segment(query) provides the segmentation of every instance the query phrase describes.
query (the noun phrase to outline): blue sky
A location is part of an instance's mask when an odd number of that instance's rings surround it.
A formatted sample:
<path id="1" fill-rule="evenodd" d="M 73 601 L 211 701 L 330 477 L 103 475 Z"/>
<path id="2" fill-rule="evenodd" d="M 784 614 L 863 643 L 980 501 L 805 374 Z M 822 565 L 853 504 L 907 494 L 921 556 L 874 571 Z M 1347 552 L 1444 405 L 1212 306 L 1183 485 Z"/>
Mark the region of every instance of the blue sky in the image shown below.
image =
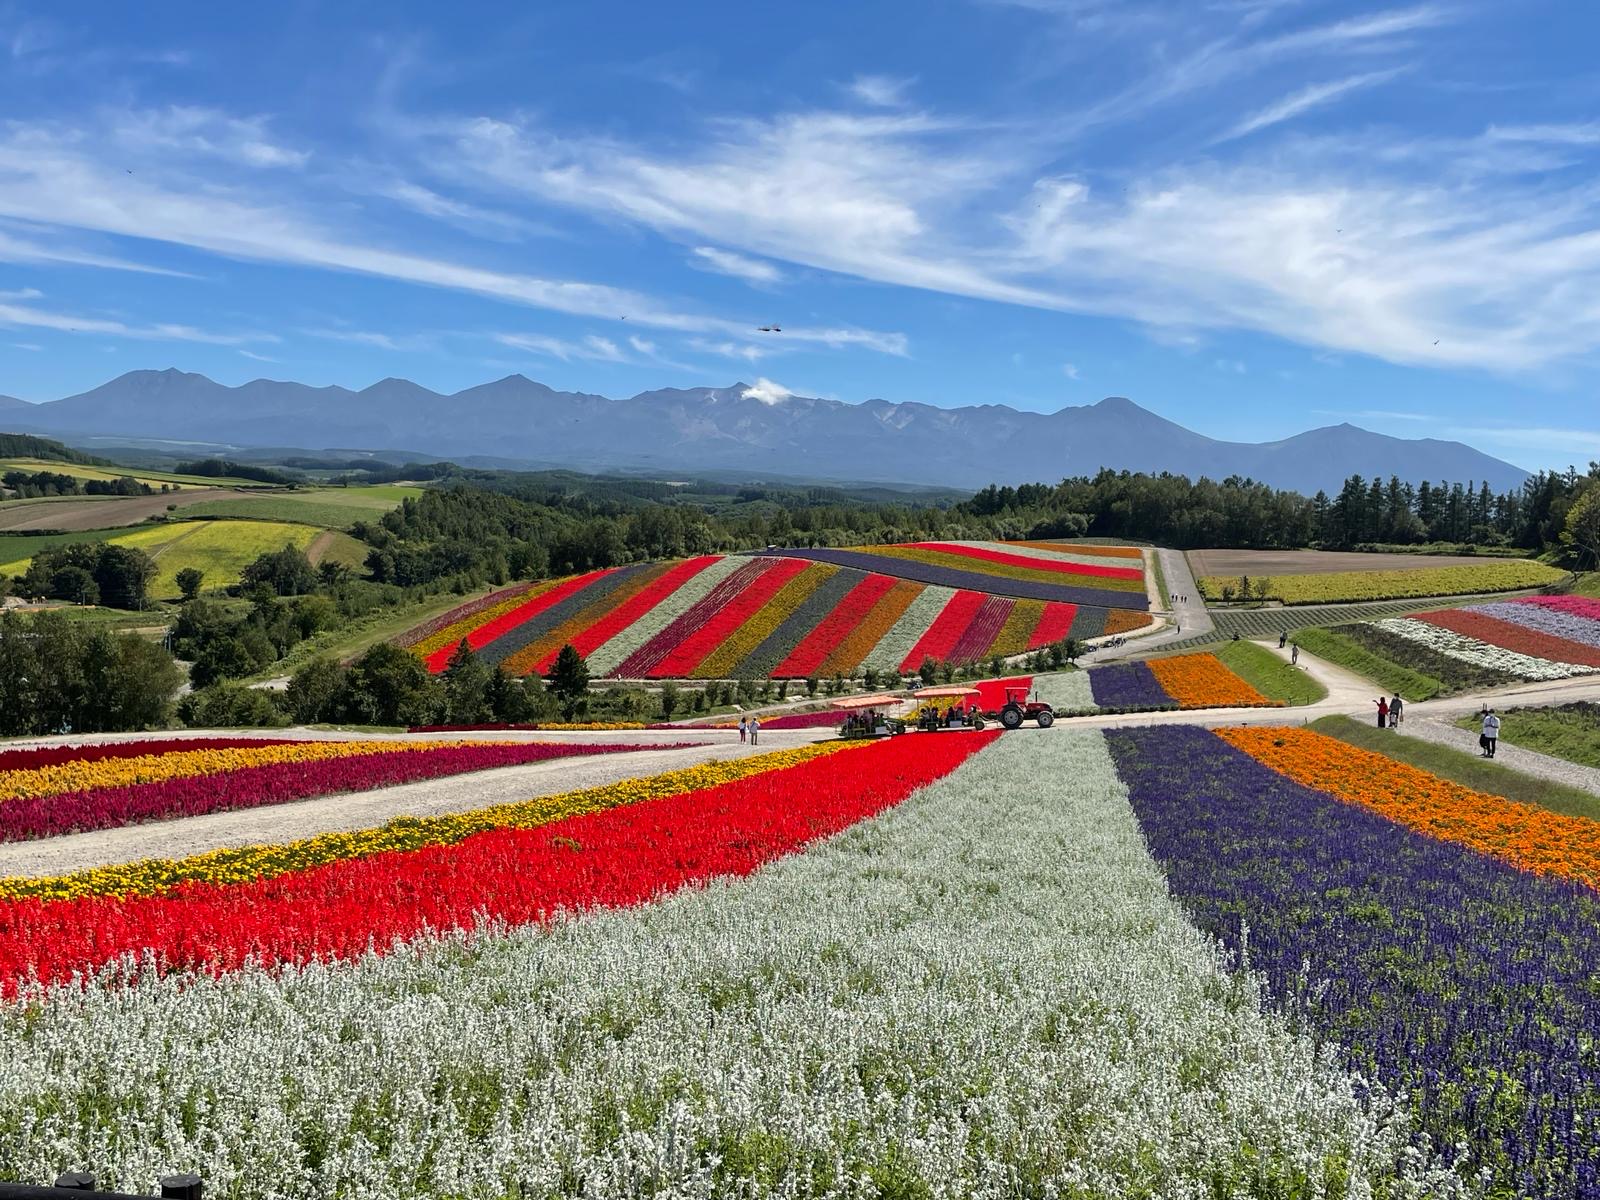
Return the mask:
<path id="1" fill-rule="evenodd" d="M 1259 441 L 1342 420 L 1402 436 L 1458 437 L 1530 468 L 1600 460 L 1600 11 L 1587 0 L 1360 5 L 1297 0 L 947 0 L 847 4 L 0 5 L 0 392 L 40 401 L 86 389 L 130 368 L 180 366 L 231 384 L 262 376 L 359 387 L 395 374 L 447 392 L 517 371 L 555 386 L 621 396 L 656 387 L 749 382 L 762 392 L 1054 409 L 1119 394 L 1210 435 Z"/>

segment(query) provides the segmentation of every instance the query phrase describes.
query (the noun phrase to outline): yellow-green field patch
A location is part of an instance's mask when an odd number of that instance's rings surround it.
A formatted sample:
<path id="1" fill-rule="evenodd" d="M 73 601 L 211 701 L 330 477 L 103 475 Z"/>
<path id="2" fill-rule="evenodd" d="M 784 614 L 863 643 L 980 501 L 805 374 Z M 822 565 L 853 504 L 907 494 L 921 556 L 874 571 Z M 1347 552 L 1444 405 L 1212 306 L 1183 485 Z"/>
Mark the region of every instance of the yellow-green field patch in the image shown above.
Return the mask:
<path id="1" fill-rule="evenodd" d="M 1472 595 L 1541 587 L 1566 579 L 1568 573 L 1533 560 L 1488 560 L 1465 566 L 1293 574 L 1265 577 L 1269 598 L 1291 605 Z M 1223 588 L 1238 588 L 1239 575 L 1199 577 L 1197 584 L 1206 600 L 1221 600 Z"/>
<path id="2" fill-rule="evenodd" d="M 0 474 L 14 469 L 31 473 L 46 471 L 85 480 L 111 480 L 130 477 L 159 490 L 161 484 L 203 487 L 238 485 L 253 487 L 272 486 L 243 478 L 190 476 L 154 470 L 97 467 L 51 460 L 24 458 L 0 459 Z"/>

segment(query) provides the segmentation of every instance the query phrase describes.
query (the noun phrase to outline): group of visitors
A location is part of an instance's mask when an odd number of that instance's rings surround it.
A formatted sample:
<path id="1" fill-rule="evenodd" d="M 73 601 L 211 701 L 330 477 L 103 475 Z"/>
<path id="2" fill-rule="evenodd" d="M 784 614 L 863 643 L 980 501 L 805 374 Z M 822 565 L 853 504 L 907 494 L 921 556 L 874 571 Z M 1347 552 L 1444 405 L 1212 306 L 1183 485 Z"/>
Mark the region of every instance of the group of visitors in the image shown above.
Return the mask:
<path id="1" fill-rule="evenodd" d="M 1189 598 L 1186 594 L 1169 593 L 1169 603 L 1175 605 L 1181 602 L 1187 602 Z"/>
<path id="2" fill-rule="evenodd" d="M 741 716 L 738 727 L 741 743 L 758 744 L 758 739 L 760 724 L 758 717 L 752 716 L 747 719 Z"/>
<path id="3" fill-rule="evenodd" d="M 1404 713 L 1404 703 L 1400 695 L 1396 694 L 1390 698 L 1380 697 L 1376 700 L 1378 715 L 1378 728 L 1399 728 L 1402 722 Z"/>

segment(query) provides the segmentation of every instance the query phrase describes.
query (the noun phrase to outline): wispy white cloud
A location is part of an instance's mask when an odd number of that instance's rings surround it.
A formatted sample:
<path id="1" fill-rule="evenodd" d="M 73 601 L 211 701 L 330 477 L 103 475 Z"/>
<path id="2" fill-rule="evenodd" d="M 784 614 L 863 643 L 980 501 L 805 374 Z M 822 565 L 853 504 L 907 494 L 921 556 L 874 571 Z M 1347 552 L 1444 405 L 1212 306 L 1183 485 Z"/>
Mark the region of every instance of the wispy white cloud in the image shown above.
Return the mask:
<path id="1" fill-rule="evenodd" d="M 1377 409 L 1349 410 L 1319 408 L 1311 411 L 1318 415 L 1339 417 L 1343 419 L 1400 421 L 1437 423 L 1440 419 L 1437 415 L 1410 411 Z"/>
<path id="2" fill-rule="evenodd" d="M 1061 372 L 1070 380 L 1075 381 L 1079 381 L 1081 377 L 1080 370 L 1074 363 L 1062 363 Z"/>
<path id="3" fill-rule="evenodd" d="M 690 264 L 699 268 L 761 284 L 771 284 L 779 282 L 784 278 L 783 273 L 773 264 L 729 251 L 709 246 L 693 247 Z"/>
<path id="4" fill-rule="evenodd" d="M 84 250 L 70 243 L 60 242 L 54 244 L 34 238 L 15 236 L 0 229 L 0 261 L 42 264 L 57 264 L 123 271 L 179 278 L 193 278 L 188 274 Z"/>
<path id="5" fill-rule="evenodd" d="M 857 99 L 872 106 L 890 108 L 900 106 L 904 101 L 904 94 L 912 82 L 908 79 L 878 74 L 857 75 L 848 86 L 849 93 Z"/>
<path id="6" fill-rule="evenodd" d="M 276 358 L 264 355 L 245 349 L 241 349 L 236 352 L 245 358 L 264 363 L 280 363 L 281 359 Z"/>
<path id="7" fill-rule="evenodd" d="M 250 333 L 221 333 L 203 330 L 189 325 L 173 323 L 160 323 L 148 325 L 131 325 L 121 321 L 42 309 L 28 304 L 0 303 L 0 326 L 44 328 L 62 332 L 107 335 L 142 340 L 177 341 L 233 347 L 252 343 L 275 342 L 279 340 L 275 335 Z"/>
<path id="8" fill-rule="evenodd" d="M 629 344 L 636 352 L 647 356 L 657 354 L 657 344 L 637 336 L 630 336 L 628 340 Z"/>
<path id="9" fill-rule="evenodd" d="M 9 344 L 14 348 L 31 352 L 42 352 L 43 347 L 37 343 L 14 342 Z"/>
<path id="10" fill-rule="evenodd" d="M 767 348 L 747 343 L 739 343 L 731 341 L 717 341 L 700 338 L 693 338 L 688 342 L 691 348 L 700 352 L 753 363 L 770 356 L 770 352 Z"/>
<path id="11" fill-rule="evenodd" d="M 301 331 L 310 336 L 332 341 L 364 346 L 395 352 L 416 348 L 415 342 L 405 342 L 383 332 L 332 328 L 308 328 Z"/>
<path id="12" fill-rule="evenodd" d="M 502 345 L 558 359 L 562 361 L 582 360 L 612 362 L 625 362 L 627 357 L 612 340 L 596 335 L 588 335 L 578 340 L 568 340 L 541 334 L 501 333 L 493 335 L 493 339 Z"/>
<path id="13" fill-rule="evenodd" d="M 1600 122 L 1583 123 L 1510 125 L 1491 125 L 1485 132 L 1485 138 L 1491 141 L 1532 143 L 1565 146 L 1600 146 Z"/>
<path id="14" fill-rule="evenodd" d="M 121 110 L 114 115 L 113 132 L 119 146 L 139 159 L 153 151 L 215 157 L 251 167 L 268 168 L 299 168 L 311 157 L 307 151 L 285 146 L 270 135 L 265 117 L 236 118 L 213 108 L 176 105 L 161 109 Z"/>
<path id="15" fill-rule="evenodd" d="M 1263 129 L 1283 123 L 1313 109 L 1327 105 L 1343 95 L 1387 81 L 1399 74 L 1399 70 L 1386 70 L 1350 76 L 1340 79 L 1307 86 L 1247 116 L 1221 137 L 1219 142 L 1243 137 Z"/>

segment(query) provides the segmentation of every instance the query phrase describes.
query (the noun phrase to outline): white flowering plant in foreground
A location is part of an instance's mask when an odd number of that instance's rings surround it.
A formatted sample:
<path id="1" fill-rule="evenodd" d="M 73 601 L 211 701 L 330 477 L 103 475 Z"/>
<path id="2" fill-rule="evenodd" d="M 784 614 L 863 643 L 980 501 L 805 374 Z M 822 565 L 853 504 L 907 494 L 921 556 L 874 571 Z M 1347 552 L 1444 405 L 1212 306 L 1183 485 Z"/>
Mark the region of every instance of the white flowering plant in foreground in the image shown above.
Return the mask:
<path id="1" fill-rule="evenodd" d="M 1555 680 L 1594 673 L 1594 668 L 1540 658 L 1490 644 L 1420 620 L 1407 618 L 1387 618 L 1372 623 L 1378 628 L 1452 658 L 1505 672 L 1532 681 Z"/>
<path id="2" fill-rule="evenodd" d="M 1058 715 L 1096 711 L 1097 707 L 1093 698 L 1090 677 L 1087 670 L 1038 675 L 1033 678 L 1033 689 L 1039 699 L 1051 705 Z"/>
<path id="3" fill-rule="evenodd" d="M 1224 970 L 1215 946 L 1186 922 L 1147 851 L 1100 734 L 1063 731 L 1045 738 L 1008 737 L 888 814 L 740 881 L 682 891 L 649 908 L 591 915 L 546 928 L 426 941 L 356 962 L 283 972 L 113 980 L 34 996 L 0 1011 L 0 1177 L 39 1180 L 64 1167 L 93 1166 L 106 1182 L 133 1189 L 174 1168 L 201 1172 L 210 1194 L 246 1197 L 594 1196 L 1085 1197 L 1410 1197 L 1455 1195 L 1459 1185 L 1412 1150 L 1403 1117 L 1262 1008 L 1252 979 Z"/>

